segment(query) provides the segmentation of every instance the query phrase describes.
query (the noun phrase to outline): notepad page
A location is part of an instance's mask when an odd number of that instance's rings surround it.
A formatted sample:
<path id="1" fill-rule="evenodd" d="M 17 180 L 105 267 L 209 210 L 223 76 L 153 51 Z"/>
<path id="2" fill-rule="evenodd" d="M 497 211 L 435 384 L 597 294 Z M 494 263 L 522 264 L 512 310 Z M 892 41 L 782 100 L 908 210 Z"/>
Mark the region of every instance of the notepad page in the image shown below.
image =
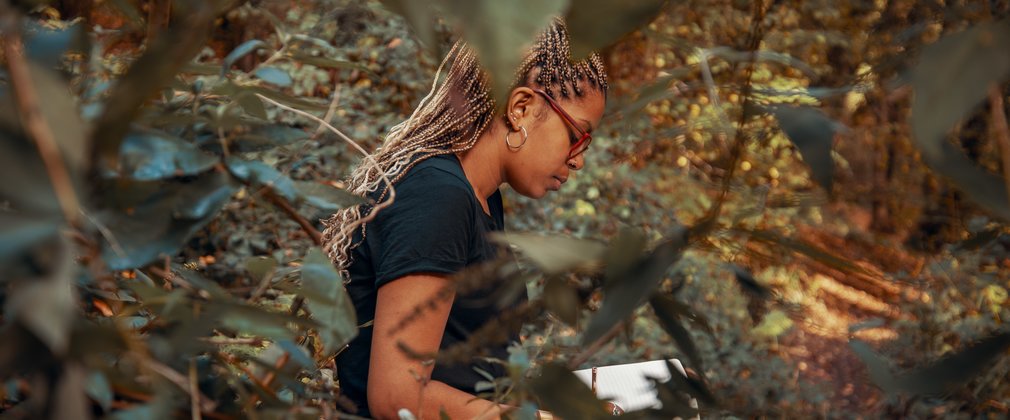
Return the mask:
<path id="1" fill-rule="evenodd" d="M 657 392 L 648 378 L 654 378 L 662 382 L 670 380 L 670 373 L 665 362 L 661 360 L 597 367 L 597 396 L 601 399 L 613 401 L 628 412 L 651 407 L 659 408 L 661 405 L 657 397 Z M 592 369 L 582 369 L 574 372 L 587 386 L 591 386 L 592 376 Z M 679 373 L 686 376 L 683 367 L 679 361 L 671 358 L 670 362 L 678 369 Z"/>

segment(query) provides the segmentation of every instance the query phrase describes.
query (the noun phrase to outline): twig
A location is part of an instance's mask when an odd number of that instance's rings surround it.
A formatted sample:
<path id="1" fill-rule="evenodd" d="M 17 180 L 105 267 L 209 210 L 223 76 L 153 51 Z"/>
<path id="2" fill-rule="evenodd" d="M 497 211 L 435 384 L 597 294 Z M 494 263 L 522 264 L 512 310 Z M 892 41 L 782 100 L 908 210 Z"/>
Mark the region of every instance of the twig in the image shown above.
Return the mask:
<path id="1" fill-rule="evenodd" d="M 263 197 L 272 204 L 280 209 L 292 219 L 301 226 L 304 231 L 308 234 L 316 246 L 322 246 L 322 236 L 320 232 L 290 204 L 287 200 L 280 196 L 271 188 L 263 188 Z"/>
<path id="2" fill-rule="evenodd" d="M 211 412 L 216 408 L 216 403 L 197 390 L 191 390 L 189 384 L 187 377 L 167 366 L 157 361 L 147 357 L 143 357 L 142 359 L 147 368 L 163 377 L 173 383 L 181 389 L 189 394 L 191 398 L 198 401 L 199 409 L 204 411 Z"/>
<path id="3" fill-rule="evenodd" d="M 261 346 L 264 344 L 264 340 L 260 338 L 242 338 L 220 337 L 204 337 L 199 339 L 213 345 L 238 345 Z"/>
<path id="4" fill-rule="evenodd" d="M 751 99 L 752 85 L 752 75 L 757 54 L 763 34 L 762 23 L 764 19 L 766 10 L 763 0 L 753 3 L 754 9 L 748 43 L 748 50 L 751 54 L 751 59 L 745 67 L 744 84 L 741 94 L 742 100 L 741 111 L 736 130 L 734 142 L 731 152 L 730 161 L 722 185 L 720 193 L 715 203 L 701 220 L 692 227 L 689 236 L 695 237 L 713 228 L 730 191 L 731 183 L 745 150 L 745 144 L 747 137 L 744 130 L 747 114 L 746 110 Z"/>
<path id="5" fill-rule="evenodd" d="M 596 353 L 607 343 L 619 333 L 624 326 L 626 322 L 619 322 L 612 327 L 608 332 L 594 342 L 574 359 L 569 362 L 568 367 L 573 370 L 590 359 Z"/>
<path id="6" fill-rule="evenodd" d="M 189 389 L 190 395 L 199 395 L 197 376 L 196 362 L 195 358 L 190 359 L 189 368 Z M 191 398 L 191 416 L 192 420 L 202 420 L 198 398 Z"/>
<path id="7" fill-rule="evenodd" d="M 103 223 L 92 216 L 82 208 L 80 211 L 81 215 L 97 229 L 102 236 L 109 244 L 112 250 L 121 258 L 126 258 L 127 256 L 126 252 L 119 241 L 115 237 L 109 228 Z"/>
<path id="8" fill-rule="evenodd" d="M 32 82 L 28 65 L 25 60 L 20 32 L 16 29 L 17 23 L 11 22 L 13 18 L 7 17 L 4 26 L 11 28 L 3 37 L 3 47 L 13 91 L 18 104 L 18 114 L 27 133 L 35 142 L 54 188 L 61 209 L 68 223 L 74 227 L 79 227 L 78 210 L 80 206 L 68 172 L 52 131 L 41 111 L 39 99 Z M 2 8 L 5 15 L 11 12 L 6 5 Z"/>
<path id="9" fill-rule="evenodd" d="M 290 358 L 290 353 L 286 352 L 275 362 L 274 371 L 269 371 L 264 377 L 261 382 L 263 388 L 269 390 L 269 387 L 275 378 L 276 376 L 276 371 L 282 368 L 287 363 Z M 250 397 L 245 406 L 243 411 L 254 409 L 259 398 L 258 394 Z"/>
<path id="10" fill-rule="evenodd" d="M 1010 129 L 1008 125 L 1002 92 L 998 84 L 993 84 L 989 90 L 989 96 L 991 108 L 991 116 L 992 128 L 1001 148 L 1001 154 L 1004 179 L 1009 197 L 1010 195 Z"/>
<path id="11" fill-rule="evenodd" d="M 223 353 L 218 354 L 234 367 L 244 373 L 249 380 L 267 394 L 274 397 L 273 391 L 269 388 L 269 384 L 265 384 L 258 378 L 239 360 L 234 355 Z"/>
<path id="12" fill-rule="evenodd" d="M 707 49 L 702 49 L 698 49 L 700 67 L 702 70 L 703 79 L 708 89 L 708 92 L 712 106 L 716 111 L 721 125 L 718 135 L 719 140 L 718 145 L 723 152 L 728 152 L 725 142 L 726 134 L 725 130 L 731 130 L 732 127 L 727 116 L 722 108 L 719 97 L 718 89 L 716 85 L 708 62 L 710 55 Z"/>
<path id="13" fill-rule="evenodd" d="M 332 99 L 329 107 L 326 113 L 322 119 L 324 121 L 330 121 L 333 117 L 337 108 L 339 103 L 341 90 L 341 85 L 339 80 L 334 88 L 333 98 Z M 320 124 L 317 129 L 314 133 L 311 138 L 315 139 L 326 129 L 325 125 Z"/>
<path id="14" fill-rule="evenodd" d="M 367 162 L 380 170 L 380 177 L 387 186 L 389 193 L 389 197 L 385 200 L 375 205 L 368 214 L 355 222 L 343 227 L 344 232 L 348 233 L 362 225 L 374 219 L 378 211 L 391 205 L 395 201 L 396 192 L 391 181 L 385 171 L 382 171 L 380 166 L 371 154 L 370 154 L 356 142 L 345 134 L 331 125 L 326 121 L 307 112 L 284 105 L 265 96 L 257 93 L 256 95 L 262 100 L 273 105 L 285 110 L 290 111 L 319 123 L 328 129 L 350 145 L 363 155 Z"/>

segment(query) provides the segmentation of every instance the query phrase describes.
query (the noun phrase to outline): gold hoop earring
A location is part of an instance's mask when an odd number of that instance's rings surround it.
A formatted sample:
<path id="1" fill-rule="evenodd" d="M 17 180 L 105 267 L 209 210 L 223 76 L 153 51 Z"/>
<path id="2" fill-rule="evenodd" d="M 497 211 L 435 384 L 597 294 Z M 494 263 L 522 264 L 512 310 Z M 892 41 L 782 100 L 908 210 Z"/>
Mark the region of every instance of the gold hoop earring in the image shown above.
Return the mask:
<path id="1" fill-rule="evenodd" d="M 524 126 L 519 126 L 520 130 L 522 134 L 522 141 L 518 145 L 514 145 L 510 142 L 509 133 L 507 130 L 505 136 L 505 140 L 507 147 L 511 150 L 516 151 L 520 149 L 524 145 L 528 138 L 528 133 Z"/>

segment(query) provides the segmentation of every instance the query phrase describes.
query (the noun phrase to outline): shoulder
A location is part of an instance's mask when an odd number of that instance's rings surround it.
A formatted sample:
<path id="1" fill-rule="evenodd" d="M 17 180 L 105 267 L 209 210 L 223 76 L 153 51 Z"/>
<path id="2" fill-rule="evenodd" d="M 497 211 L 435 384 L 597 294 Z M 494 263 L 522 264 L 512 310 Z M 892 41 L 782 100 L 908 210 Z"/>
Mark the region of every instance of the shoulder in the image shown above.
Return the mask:
<path id="1" fill-rule="evenodd" d="M 470 185 L 454 157 L 435 156 L 420 162 L 411 167 L 401 180 L 394 184 L 395 195 L 393 205 L 378 214 L 394 215 L 406 213 L 415 216 L 436 216 L 443 215 L 464 216 L 473 210 L 477 203 Z"/>
<path id="2" fill-rule="evenodd" d="M 461 168 L 453 156 L 434 156 L 418 163 L 408 170 L 402 179 L 394 185 L 397 198 L 407 198 L 435 202 L 442 202 L 448 199 L 460 199 L 467 198 L 466 203 L 473 196 L 472 189 Z"/>

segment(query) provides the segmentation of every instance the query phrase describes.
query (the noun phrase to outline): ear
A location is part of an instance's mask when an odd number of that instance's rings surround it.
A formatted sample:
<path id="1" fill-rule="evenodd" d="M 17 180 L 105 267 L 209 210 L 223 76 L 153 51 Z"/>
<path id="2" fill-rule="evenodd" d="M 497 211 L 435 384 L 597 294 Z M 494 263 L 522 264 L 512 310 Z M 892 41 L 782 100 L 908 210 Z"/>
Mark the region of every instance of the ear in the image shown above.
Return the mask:
<path id="1" fill-rule="evenodd" d="M 519 130 L 519 127 L 527 125 L 529 121 L 535 116 L 536 93 L 531 89 L 527 87 L 518 87 L 513 89 L 508 98 L 505 109 L 505 115 L 506 119 L 513 130 Z"/>

